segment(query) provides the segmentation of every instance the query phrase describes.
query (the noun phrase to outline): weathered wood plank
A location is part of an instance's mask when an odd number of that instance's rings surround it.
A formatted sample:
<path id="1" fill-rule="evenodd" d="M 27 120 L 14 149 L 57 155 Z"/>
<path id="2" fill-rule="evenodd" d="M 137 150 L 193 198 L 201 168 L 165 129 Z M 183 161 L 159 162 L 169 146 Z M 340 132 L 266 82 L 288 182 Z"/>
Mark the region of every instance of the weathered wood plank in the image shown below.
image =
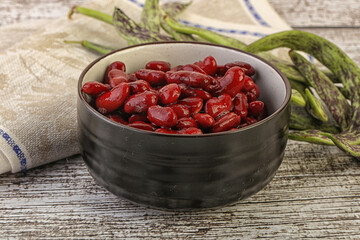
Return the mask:
<path id="1" fill-rule="evenodd" d="M 330 0 L 332 1 L 320 0 L 315 1 L 309 0 L 298 0 L 294 1 L 272 0 L 268 0 L 281 17 L 293 27 L 303 27 L 307 26 L 316 27 L 360 27 L 360 2 L 356 0 Z"/>
<path id="2" fill-rule="evenodd" d="M 269 1 L 282 18 L 292 26 L 297 27 L 311 26 L 314 27 L 322 26 L 353 27 L 360 27 L 360 19 L 359 15 L 360 9 L 360 3 L 356 0 L 346 0 L 342 1 L 338 0 L 329 1 L 323 0 L 314 1 L 306 0 L 289 1 L 279 0 L 269 0 Z M 2 0 L 0 3 L 0 10 L 1 16 L 0 26 L 3 25 L 31 19 L 48 18 L 54 18 L 65 15 L 68 13 L 70 7 L 74 4 L 82 4 L 88 2 L 88 0 L 55 0 L 51 1 L 41 0 L 34 1 L 8 0 Z"/>
<path id="3" fill-rule="evenodd" d="M 89 0 L 54 0 L 50 1 L 44 0 L 29 1 L 15 0 L 2 0 L 0 3 L 0 26 L 9 24 L 19 22 L 36 19 L 48 19 L 55 18 L 66 15 L 74 4 L 83 4 Z"/>

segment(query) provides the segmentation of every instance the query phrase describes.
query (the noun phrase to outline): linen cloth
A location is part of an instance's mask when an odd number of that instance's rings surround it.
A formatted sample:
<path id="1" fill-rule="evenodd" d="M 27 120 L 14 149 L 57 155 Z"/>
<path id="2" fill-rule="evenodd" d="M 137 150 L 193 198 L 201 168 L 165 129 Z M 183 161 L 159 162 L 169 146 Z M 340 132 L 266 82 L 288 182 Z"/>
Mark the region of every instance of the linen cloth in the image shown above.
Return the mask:
<path id="1" fill-rule="evenodd" d="M 0 162 L 0 173 L 23 171 L 41 165 L 68 157 L 79 153 L 79 146 L 77 138 L 77 125 L 76 114 L 77 84 L 78 78 L 84 68 L 99 56 L 86 50 L 79 46 L 70 44 L 65 44 L 63 40 L 87 40 L 116 48 L 126 47 L 126 42 L 118 36 L 113 26 L 76 13 L 70 21 L 66 16 L 53 20 L 42 20 L 30 21 L 0 28 Z M 267 34 L 290 29 L 288 25 L 283 21 L 266 0 L 228 0 L 224 1 L 210 0 L 195 0 L 179 17 L 181 23 L 208 29 L 237 38 L 245 43 L 249 43 Z M 139 21 L 144 0 L 94 0 L 84 6 L 111 14 L 115 5 L 119 7 L 135 21 Z M 167 0 L 160 0 L 161 5 Z"/>

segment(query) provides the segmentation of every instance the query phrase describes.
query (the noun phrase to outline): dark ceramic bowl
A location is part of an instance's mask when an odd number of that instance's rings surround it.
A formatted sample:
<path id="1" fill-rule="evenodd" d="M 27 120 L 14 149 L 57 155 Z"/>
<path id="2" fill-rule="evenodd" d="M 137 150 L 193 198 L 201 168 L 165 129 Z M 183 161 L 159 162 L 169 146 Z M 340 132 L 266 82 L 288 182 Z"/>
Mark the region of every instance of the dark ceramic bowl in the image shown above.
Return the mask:
<path id="1" fill-rule="evenodd" d="M 258 57 L 236 49 L 208 44 L 175 42 L 147 44 L 125 48 L 101 57 L 89 65 L 82 73 L 78 85 L 78 114 L 79 136 L 82 155 L 90 173 L 98 183 L 114 194 L 137 203 L 158 208 L 173 209 L 188 209 L 217 207 L 243 199 L 259 191 L 271 181 L 282 161 L 286 144 L 290 109 L 289 103 L 291 92 L 289 83 L 285 76 L 271 65 Z M 106 67 L 113 61 L 120 60 L 127 64 L 127 72 L 134 72 L 152 60 L 161 60 L 168 61 L 174 66 L 198 61 L 211 54 L 219 64 L 235 61 L 244 61 L 250 63 L 257 71 L 255 80 L 261 91 L 261 100 L 265 102 L 269 116 L 263 120 L 248 127 L 234 131 L 200 135 L 170 135 L 145 131 L 118 124 L 103 116 L 90 105 L 81 90 L 82 85 L 89 81 L 102 81 Z"/>

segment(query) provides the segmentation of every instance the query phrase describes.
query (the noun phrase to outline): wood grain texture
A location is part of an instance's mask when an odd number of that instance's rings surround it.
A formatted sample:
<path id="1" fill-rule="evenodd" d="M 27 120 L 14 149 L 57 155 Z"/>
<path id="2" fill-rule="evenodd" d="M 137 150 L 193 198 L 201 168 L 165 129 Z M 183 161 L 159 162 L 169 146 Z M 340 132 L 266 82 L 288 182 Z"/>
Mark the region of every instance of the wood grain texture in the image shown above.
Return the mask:
<path id="1" fill-rule="evenodd" d="M 311 0 L 295 0 L 291 1 L 275 0 L 269 0 L 269 1 L 277 12 L 281 15 L 284 20 L 294 27 L 347 27 L 356 28 L 360 27 L 360 2 L 356 0 L 330 0 L 332 1 L 319 0 L 315 1 Z"/>
<path id="2" fill-rule="evenodd" d="M 334 0 L 330 1 L 322 0 L 315 1 L 309 0 L 297 0 L 293 1 L 275 0 L 268 0 L 281 17 L 293 27 L 315 27 L 319 26 L 324 27 L 360 27 L 360 2 L 357 0 Z M 54 0 L 50 1 L 42 0 L 2 0 L 0 3 L 0 26 L 26 20 L 44 18 L 55 18 L 67 14 L 71 6 L 75 4 L 82 4 L 88 2 L 88 0 Z"/>
<path id="3" fill-rule="evenodd" d="M 21 173 L 0 175 L 0 239 L 145 239 L 360 239 L 360 162 L 348 156 L 336 148 L 311 144 L 289 141 L 282 165 L 271 183 L 264 189 L 255 195 L 245 200 L 222 208 L 190 212 L 165 212 L 135 205 L 108 192 L 97 184 L 89 174 L 80 156 L 76 156 Z M 337 1 L 299 1 L 269 0 L 280 14 L 291 24 L 298 29 L 313 32 L 330 40 L 338 45 L 360 65 L 360 28 L 354 28 L 359 25 L 359 18 L 347 22 L 348 16 L 342 16 L 345 10 L 344 6 L 359 5 L 356 0 Z M 64 15 L 73 4 L 86 1 L 59 0 L 49 1 L 42 0 L 22 1 L 1 0 L 0 5 L 1 25 L 32 19 L 51 18 Z M 339 3 L 338 8 L 332 8 L 332 3 Z M 353 6 L 349 13 L 355 12 L 357 6 Z M 319 17 L 311 18 L 316 13 Z M 336 20 L 333 16 L 340 16 Z"/>
<path id="4" fill-rule="evenodd" d="M 0 26 L 3 25 L 31 20 L 38 19 L 50 19 L 55 18 L 66 15 L 71 7 L 75 4 L 82 4 L 89 1 L 85 0 L 54 0 L 50 1 L 44 0 L 2 0 L 0 3 Z"/>

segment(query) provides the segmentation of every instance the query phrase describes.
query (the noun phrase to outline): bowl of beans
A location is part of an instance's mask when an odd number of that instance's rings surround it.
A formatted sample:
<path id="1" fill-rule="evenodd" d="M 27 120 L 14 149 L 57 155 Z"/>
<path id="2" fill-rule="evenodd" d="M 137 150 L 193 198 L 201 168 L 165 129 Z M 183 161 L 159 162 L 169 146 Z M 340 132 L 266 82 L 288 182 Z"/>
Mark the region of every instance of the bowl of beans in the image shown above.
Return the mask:
<path id="1" fill-rule="evenodd" d="M 194 209 L 218 207 L 244 199 L 256 193 L 266 186 L 274 176 L 282 161 L 287 143 L 287 136 L 290 112 L 290 103 L 291 90 L 289 82 L 281 72 L 261 58 L 237 49 L 212 44 L 188 42 L 163 42 L 145 44 L 127 47 L 98 58 L 88 66 L 81 74 L 78 85 L 78 114 L 79 140 L 84 161 L 96 182 L 114 194 L 138 204 L 165 209 Z"/>

